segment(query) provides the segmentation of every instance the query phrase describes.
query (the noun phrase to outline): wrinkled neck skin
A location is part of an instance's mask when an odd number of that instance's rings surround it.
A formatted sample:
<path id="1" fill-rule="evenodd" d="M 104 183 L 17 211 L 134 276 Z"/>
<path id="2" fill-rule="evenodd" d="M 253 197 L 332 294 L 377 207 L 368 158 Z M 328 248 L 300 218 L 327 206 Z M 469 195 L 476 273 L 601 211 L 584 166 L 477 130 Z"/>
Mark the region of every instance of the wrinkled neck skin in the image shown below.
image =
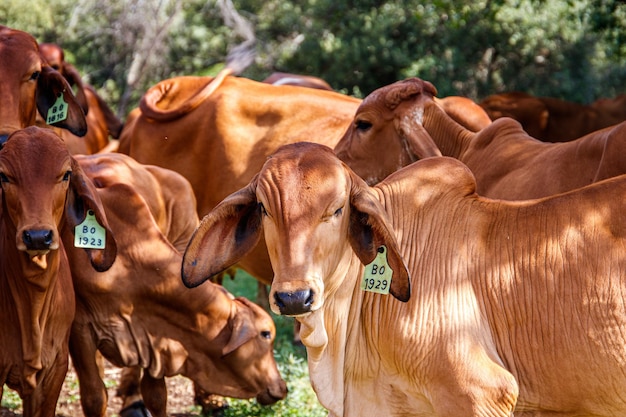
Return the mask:
<path id="1" fill-rule="evenodd" d="M 51 302 L 57 283 L 56 279 L 60 264 L 60 253 L 62 246 L 57 250 L 49 251 L 47 263 L 47 269 L 42 269 L 29 259 L 28 255 L 24 252 L 18 251 L 15 245 L 16 228 L 0 220 L 0 235 L 3 241 L 2 246 L 4 251 L 0 268 L 1 280 L 0 289 L 1 311 L 13 310 L 11 316 L 17 318 L 24 366 L 23 374 L 29 386 L 34 389 L 36 385 L 36 373 L 43 369 L 42 350 L 44 339 L 43 330 L 46 326 L 46 319 L 50 316 Z M 7 263 L 7 259 L 13 260 Z"/>
<path id="2" fill-rule="evenodd" d="M 448 156 L 458 159 L 462 159 L 463 154 L 467 151 L 471 144 L 471 141 L 475 134 L 452 120 L 440 107 L 433 102 L 427 102 L 425 108 L 422 126 L 426 129 L 441 152 L 443 156 Z"/>
<path id="3" fill-rule="evenodd" d="M 333 276 L 326 281 L 331 282 L 342 281 L 340 286 L 333 292 L 324 292 L 325 301 L 322 307 L 309 315 L 296 318 L 302 324 L 300 333 L 301 339 L 307 350 L 309 373 L 312 386 L 320 402 L 329 412 L 329 416 L 344 416 L 344 400 L 347 389 L 344 379 L 347 337 L 350 328 L 361 328 L 358 324 L 361 315 L 362 295 L 360 295 L 359 280 L 345 277 L 355 277 L 361 275 L 364 267 L 349 246 Z M 332 334 L 326 332 L 331 328 Z"/>

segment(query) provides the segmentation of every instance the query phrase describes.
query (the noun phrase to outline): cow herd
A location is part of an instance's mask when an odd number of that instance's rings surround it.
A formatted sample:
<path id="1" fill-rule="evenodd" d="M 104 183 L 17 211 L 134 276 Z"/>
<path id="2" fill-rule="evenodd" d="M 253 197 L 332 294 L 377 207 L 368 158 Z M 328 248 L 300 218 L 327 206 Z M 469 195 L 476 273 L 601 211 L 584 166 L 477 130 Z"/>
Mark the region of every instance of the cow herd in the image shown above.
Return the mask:
<path id="1" fill-rule="evenodd" d="M 5 385 L 19 393 L 25 417 L 53 417 L 70 358 L 78 374 L 82 411 L 88 417 L 105 417 L 108 397 L 101 375 L 100 357 L 125 370 L 122 416 L 131 417 L 134 411 L 160 417 L 167 416 L 166 376 L 182 375 L 193 381 L 196 395 L 254 398 L 261 404 L 273 404 L 289 395 L 272 353 L 276 329 L 269 313 L 249 300 L 231 294 L 219 284 L 220 275 L 232 268 L 242 268 L 269 287 L 269 308 L 276 314 L 295 317 L 306 350 L 311 385 L 330 416 L 626 416 L 626 161 L 626 96 L 582 106 L 515 93 L 493 96 L 479 104 L 463 97 L 437 98 L 435 85 L 414 77 L 379 88 L 362 101 L 333 91 L 323 80 L 281 73 L 259 82 L 222 73 L 216 77 L 175 77 L 154 85 L 122 124 L 52 43 L 39 45 L 30 34 L 0 25 L 0 197 L 0 300 L 0 398 Z M 559 129 L 566 107 L 576 114 Z"/>

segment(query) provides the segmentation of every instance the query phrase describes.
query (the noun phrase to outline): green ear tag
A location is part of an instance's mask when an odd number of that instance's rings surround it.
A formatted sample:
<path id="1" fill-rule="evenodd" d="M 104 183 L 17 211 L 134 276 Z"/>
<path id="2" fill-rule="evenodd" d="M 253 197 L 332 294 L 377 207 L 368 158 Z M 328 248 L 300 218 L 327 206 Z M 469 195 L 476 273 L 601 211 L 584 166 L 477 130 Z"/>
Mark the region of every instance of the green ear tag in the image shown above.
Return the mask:
<path id="1" fill-rule="evenodd" d="M 389 290 L 393 272 L 387 261 L 387 249 L 385 245 L 378 247 L 378 252 L 376 258 L 369 264 L 365 266 L 364 272 L 360 288 L 363 290 L 383 294 L 389 294 Z"/>
<path id="2" fill-rule="evenodd" d="M 98 223 L 92 210 L 89 210 L 88 213 L 83 222 L 75 227 L 75 239 L 74 243 L 75 247 L 80 248 L 103 249 L 105 248 L 106 240 L 106 230 Z"/>
<path id="3" fill-rule="evenodd" d="M 60 94 L 53 106 L 49 109 L 47 115 L 46 119 L 46 123 L 50 125 L 64 120 L 67 118 L 68 110 L 68 104 L 64 101 L 63 94 Z"/>

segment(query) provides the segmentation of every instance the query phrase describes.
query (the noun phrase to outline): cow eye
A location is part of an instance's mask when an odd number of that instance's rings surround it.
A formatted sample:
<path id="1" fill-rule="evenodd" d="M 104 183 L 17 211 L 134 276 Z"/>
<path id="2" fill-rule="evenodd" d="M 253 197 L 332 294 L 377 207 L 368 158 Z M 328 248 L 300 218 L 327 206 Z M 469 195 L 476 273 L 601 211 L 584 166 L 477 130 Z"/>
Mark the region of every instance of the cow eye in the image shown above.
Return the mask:
<path id="1" fill-rule="evenodd" d="M 268 214 L 263 204 L 261 203 L 259 203 L 259 207 L 262 215 L 265 216 L 269 215 Z"/>
<path id="2" fill-rule="evenodd" d="M 333 215 L 336 217 L 337 217 L 341 216 L 343 211 L 343 207 L 342 207 L 340 208 L 339 208 L 335 211 Z"/>
<path id="3" fill-rule="evenodd" d="M 10 182 L 8 177 L 3 173 L 0 173 L 0 182 L 3 183 L 8 183 Z"/>
<path id="4" fill-rule="evenodd" d="M 35 71 L 31 74 L 30 79 L 31 80 L 36 80 L 38 79 L 40 75 L 40 71 Z"/>
<path id="5" fill-rule="evenodd" d="M 71 173 L 73 173 L 69 170 L 67 171 L 66 171 L 63 177 L 62 181 L 68 181 L 71 177 Z"/>
<path id="6" fill-rule="evenodd" d="M 265 339 L 271 339 L 272 335 L 273 334 L 269 331 L 265 330 L 260 332 L 261 337 L 263 337 Z"/>
<path id="7" fill-rule="evenodd" d="M 369 130 L 372 126 L 372 123 L 362 120 L 358 120 L 355 122 L 355 126 L 357 130 L 365 131 Z"/>

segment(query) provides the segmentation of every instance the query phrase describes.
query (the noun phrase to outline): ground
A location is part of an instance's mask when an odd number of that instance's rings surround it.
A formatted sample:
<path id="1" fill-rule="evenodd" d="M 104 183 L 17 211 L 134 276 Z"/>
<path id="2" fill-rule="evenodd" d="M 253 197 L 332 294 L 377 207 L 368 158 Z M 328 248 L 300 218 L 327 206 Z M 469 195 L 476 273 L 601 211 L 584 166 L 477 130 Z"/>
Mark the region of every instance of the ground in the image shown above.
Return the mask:
<path id="1" fill-rule="evenodd" d="M 200 409 L 193 406 L 193 390 L 191 382 L 187 379 L 180 376 L 171 378 L 167 378 L 168 394 L 168 415 L 176 417 L 195 417 L 200 415 Z M 57 416 L 62 417 L 84 417 L 79 400 L 78 383 L 74 369 L 70 366 L 57 406 Z M 120 409 L 121 403 L 120 399 L 115 396 L 116 382 L 119 379 L 120 369 L 114 367 L 107 363 L 105 367 L 105 380 L 108 387 L 109 399 L 107 413 L 107 417 L 117 416 Z M 0 407 L 0 417 L 17 417 L 21 416 L 21 408 L 12 411 L 4 407 Z M 8 389 L 5 388 L 5 397 L 7 394 Z"/>

